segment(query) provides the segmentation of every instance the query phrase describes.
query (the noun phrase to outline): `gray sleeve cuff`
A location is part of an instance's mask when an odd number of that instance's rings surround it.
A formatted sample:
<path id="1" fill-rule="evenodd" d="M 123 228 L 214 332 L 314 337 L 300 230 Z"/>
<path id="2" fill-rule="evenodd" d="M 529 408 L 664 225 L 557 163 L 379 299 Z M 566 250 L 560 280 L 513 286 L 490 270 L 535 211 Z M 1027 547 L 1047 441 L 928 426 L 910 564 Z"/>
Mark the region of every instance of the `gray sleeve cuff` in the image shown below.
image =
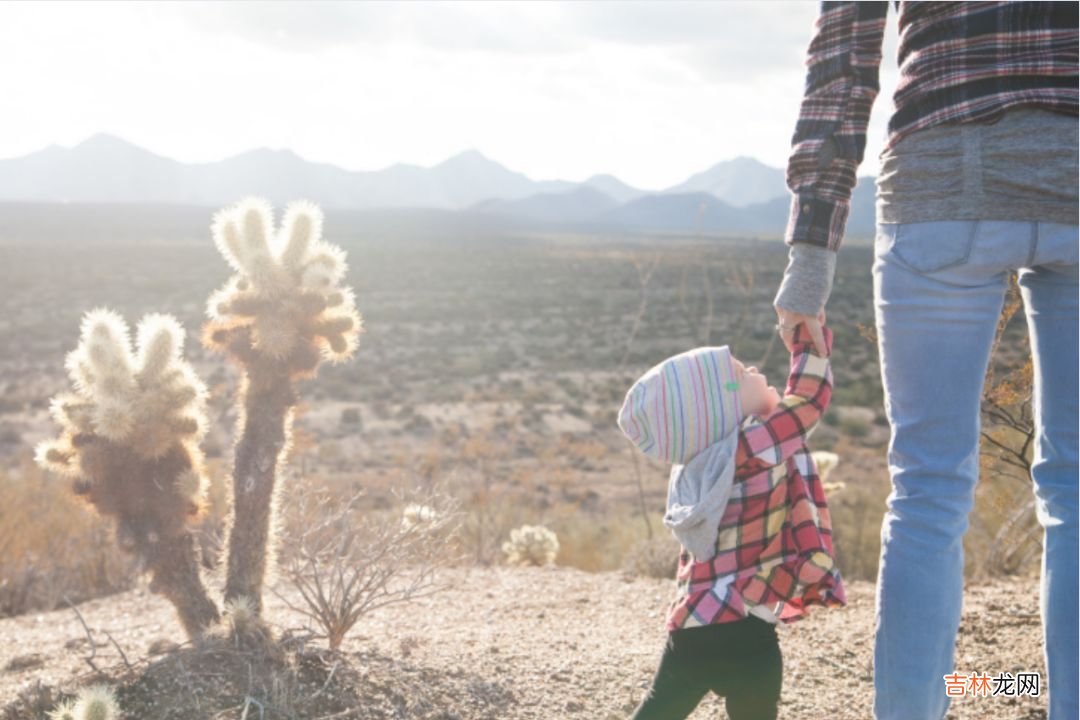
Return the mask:
<path id="1" fill-rule="evenodd" d="M 832 250 L 805 243 L 793 243 L 789 253 L 789 262 L 774 302 L 776 307 L 803 315 L 814 316 L 823 308 L 831 292 L 835 271 L 837 253 Z"/>

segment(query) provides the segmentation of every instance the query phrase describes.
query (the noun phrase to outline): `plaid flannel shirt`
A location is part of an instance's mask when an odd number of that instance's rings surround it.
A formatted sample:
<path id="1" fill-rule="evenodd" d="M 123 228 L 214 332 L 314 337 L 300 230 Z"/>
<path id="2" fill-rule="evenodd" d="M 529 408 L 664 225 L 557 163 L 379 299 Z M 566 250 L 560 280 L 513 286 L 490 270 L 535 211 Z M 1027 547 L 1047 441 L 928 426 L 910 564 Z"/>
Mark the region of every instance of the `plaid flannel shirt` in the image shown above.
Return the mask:
<path id="1" fill-rule="evenodd" d="M 685 548 L 680 553 L 676 581 L 676 597 L 669 610 L 667 624 L 668 631 L 744 619 L 754 604 L 766 607 L 784 624 L 803 618 L 809 605 L 841 606 L 846 604 L 845 590 L 834 557 L 830 516 L 821 482 L 805 442 L 826 409 L 831 395 L 832 377 L 828 359 L 816 355 L 802 325 L 797 332 L 786 390 L 778 407 L 766 418 L 748 417 L 739 432 L 735 479 L 731 497 L 718 527 L 716 557 L 696 562 Z M 825 328 L 826 343 L 831 350 L 832 334 Z"/>
<path id="2" fill-rule="evenodd" d="M 899 79 L 894 96 L 895 111 L 889 122 L 886 151 L 910 133 L 943 123 L 988 121 L 1016 106 L 1038 107 L 1075 116 L 1078 112 L 1078 4 L 1074 2 L 904 2 L 898 2 L 900 40 L 898 49 Z M 837 251 L 841 243 L 858 166 L 863 159 L 869 115 L 879 88 L 878 75 L 888 2 L 823 2 L 806 58 L 808 73 L 785 178 L 793 196 L 785 238 L 788 244 L 804 242 Z"/>

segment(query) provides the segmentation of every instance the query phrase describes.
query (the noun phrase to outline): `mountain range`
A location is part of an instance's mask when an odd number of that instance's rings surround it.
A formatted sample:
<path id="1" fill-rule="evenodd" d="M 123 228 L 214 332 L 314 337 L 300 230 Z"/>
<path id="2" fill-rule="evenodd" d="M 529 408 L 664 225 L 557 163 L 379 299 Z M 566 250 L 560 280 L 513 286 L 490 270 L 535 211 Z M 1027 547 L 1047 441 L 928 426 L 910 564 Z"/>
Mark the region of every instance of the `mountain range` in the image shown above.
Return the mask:
<path id="1" fill-rule="evenodd" d="M 219 207 L 251 194 L 262 195 L 278 206 L 295 198 L 307 198 L 327 208 L 358 210 L 421 208 L 503 217 L 532 224 L 659 231 L 724 231 L 777 234 L 785 229 L 790 199 L 783 171 L 745 156 L 721 162 L 661 192 L 639 190 L 610 175 L 596 175 L 580 183 L 560 180 L 535 181 L 470 149 L 430 168 L 399 163 L 378 171 L 352 171 L 330 164 L 308 161 L 289 150 L 256 149 L 212 163 L 184 163 L 156 154 L 112 135 L 98 134 L 71 148 L 53 145 L 25 156 L 0 160 L 0 202 L 183 205 Z M 873 232 L 874 178 L 863 177 L 853 195 L 847 235 L 865 235 Z"/>

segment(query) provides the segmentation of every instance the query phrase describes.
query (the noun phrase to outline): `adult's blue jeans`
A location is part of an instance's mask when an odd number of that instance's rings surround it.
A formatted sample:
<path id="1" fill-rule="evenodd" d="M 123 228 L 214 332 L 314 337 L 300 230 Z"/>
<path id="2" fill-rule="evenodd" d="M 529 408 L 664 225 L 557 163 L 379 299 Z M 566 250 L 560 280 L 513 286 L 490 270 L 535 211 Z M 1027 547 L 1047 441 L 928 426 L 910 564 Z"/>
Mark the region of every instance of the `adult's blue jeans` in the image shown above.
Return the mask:
<path id="1" fill-rule="evenodd" d="M 1010 271 L 1017 269 L 1031 340 L 1034 373 L 1033 404 L 1036 431 L 1032 475 L 1038 522 L 1043 526 L 1040 603 L 1047 670 L 1039 694 L 1049 693 L 1049 720 L 1074 720 L 1079 717 L 1077 685 L 1078 663 L 1078 460 L 1078 226 L 1007 221 L 937 221 L 878 225 L 873 270 L 876 321 L 886 410 L 891 429 L 888 457 L 892 488 L 881 530 L 881 552 L 877 586 L 874 660 L 875 720 L 942 720 L 950 704 L 943 676 L 957 672 L 985 672 L 993 677 L 1006 668 L 955 668 L 955 642 L 961 615 L 964 558 L 963 541 L 979 477 L 980 395 Z M 1002 698 L 985 696 L 987 718 L 999 716 L 992 704 Z"/>

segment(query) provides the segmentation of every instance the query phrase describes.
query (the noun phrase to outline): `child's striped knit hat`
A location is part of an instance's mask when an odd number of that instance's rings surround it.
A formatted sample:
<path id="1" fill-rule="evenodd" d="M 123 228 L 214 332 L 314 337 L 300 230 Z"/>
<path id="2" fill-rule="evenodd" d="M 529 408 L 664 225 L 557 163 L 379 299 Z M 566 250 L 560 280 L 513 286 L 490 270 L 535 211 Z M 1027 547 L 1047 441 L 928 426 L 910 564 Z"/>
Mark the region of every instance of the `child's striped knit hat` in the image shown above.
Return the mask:
<path id="1" fill-rule="evenodd" d="M 742 418 L 734 365 L 728 346 L 699 348 L 668 358 L 645 373 L 628 391 L 618 418 L 618 426 L 646 455 L 675 464 L 687 463 L 696 454 L 737 429 Z"/>

